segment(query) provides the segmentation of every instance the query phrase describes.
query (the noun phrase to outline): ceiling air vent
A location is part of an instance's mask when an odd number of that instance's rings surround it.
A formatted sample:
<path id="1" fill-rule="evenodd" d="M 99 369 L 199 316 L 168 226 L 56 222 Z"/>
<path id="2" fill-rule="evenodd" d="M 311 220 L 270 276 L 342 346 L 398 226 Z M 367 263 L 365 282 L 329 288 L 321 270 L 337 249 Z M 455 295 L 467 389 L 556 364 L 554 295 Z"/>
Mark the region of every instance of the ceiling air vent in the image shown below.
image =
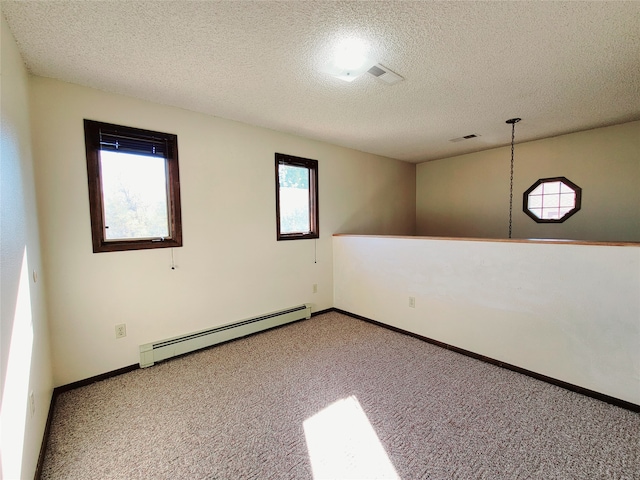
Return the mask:
<path id="1" fill-rule="evenodd" d="M 459 142 L 470 139 L 479 137 L 479 135 L 475 134 L 469 134 L 471 135 L 467 135 L 449 140 L 452 142 Z"/>
<path id="2" fill-rule="evenodd" d="M 372 75 L 388 84 L 393 85 L 405 79 L 401 76 L 380 64 L 376 64 L 367 71 Z"/>

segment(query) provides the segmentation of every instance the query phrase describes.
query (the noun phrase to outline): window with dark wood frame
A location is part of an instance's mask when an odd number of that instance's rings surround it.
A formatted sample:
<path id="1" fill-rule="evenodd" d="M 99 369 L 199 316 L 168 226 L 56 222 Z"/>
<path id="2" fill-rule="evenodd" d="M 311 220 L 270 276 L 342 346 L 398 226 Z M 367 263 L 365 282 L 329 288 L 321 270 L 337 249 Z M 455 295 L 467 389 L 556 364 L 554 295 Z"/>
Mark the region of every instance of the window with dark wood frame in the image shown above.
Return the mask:
<path id="1" fill-rule="evenodd" d="M 531 218 L 538 223 L 562 223 L 581 209 L 581 201 L 582 189 L 571 181 L 564 177 L 541 178 L 523 193 L 523 211 Z"/>
<path id="2" fill-rule="evenodd" d="M 318 189 L 318 161 L 284 154 L 276 153 L 275 160 L 276 200 L 277 240 L 287 240 L 319 238 Z"/>
<path id="3" fill-rule="evenodd" d="M 182 246 L 182 236 L 177 139 L 176 135 L 99 122 L 85 119 L 84 124 L 93 253 Z"/>

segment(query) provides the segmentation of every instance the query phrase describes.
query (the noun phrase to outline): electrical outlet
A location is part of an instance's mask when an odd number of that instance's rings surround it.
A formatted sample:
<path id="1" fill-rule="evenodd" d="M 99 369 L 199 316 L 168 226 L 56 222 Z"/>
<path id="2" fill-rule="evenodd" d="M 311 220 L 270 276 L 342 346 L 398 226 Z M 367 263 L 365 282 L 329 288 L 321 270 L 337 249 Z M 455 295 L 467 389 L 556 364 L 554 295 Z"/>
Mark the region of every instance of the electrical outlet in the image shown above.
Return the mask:
<path id="1" fill-rule="evenodd" d="M 126 337 L 126 324 L 119 324 L 115 326 L 116 339 Z"/>
<path id="2" fill-rule="evenodd" d="M 29 394 L 29 408 L 31 417 L 33 417 L 35 414 L 35 404 L 34 393 L 32 390 Z"/>
<path id="3" fill-rule="evenodd" d="M 318 288 L 317 284 L 313 284 L 313 291 L 314 295 L 316 292 L 317 294 Z"/>
<path id="4" fill-rule="evenodd" d="M 411 297 L 410 295 L 409 300 L 409 307 L 414 308 L 415 308 L 415 297 Z"/>

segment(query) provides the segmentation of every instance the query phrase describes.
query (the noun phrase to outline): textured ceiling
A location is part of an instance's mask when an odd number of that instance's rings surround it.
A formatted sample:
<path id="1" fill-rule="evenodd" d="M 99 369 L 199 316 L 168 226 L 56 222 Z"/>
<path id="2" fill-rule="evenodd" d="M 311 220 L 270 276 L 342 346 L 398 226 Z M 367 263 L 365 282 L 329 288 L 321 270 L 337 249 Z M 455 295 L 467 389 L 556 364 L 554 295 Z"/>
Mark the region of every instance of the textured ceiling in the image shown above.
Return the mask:
<path id="1" fill-rule="evenodd" d="M 509 144 L 512 132 L 505 120 L 517 116 L 524 120 L 516 126 L 516 140 L 520 142 L 640 119 L 640 2 L 515 2 L 301 1 L 278 2 L 264 1 L 2 1 L 2 9 L 31 73 L 248 123 L 416 163 Z M 403 76 L 406 80 L 391 87 L 367 73 L 349 84 L 322 73 L 337 40 L 349 37 L 359 38 L 370 44 L 372 58 Z M 449 140 L 473 133 L 480 137 L 455 143 Z"/>

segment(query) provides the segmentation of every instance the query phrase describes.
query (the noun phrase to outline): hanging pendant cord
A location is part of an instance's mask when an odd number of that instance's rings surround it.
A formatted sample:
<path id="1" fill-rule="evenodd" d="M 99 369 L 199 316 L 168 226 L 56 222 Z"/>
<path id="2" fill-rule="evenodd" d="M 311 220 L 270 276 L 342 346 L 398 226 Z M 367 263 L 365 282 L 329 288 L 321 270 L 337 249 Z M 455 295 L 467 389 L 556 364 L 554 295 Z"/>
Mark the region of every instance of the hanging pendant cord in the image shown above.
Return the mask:
<path id="1" fill-rule="evenodd" d="M 512 237 L 512 219 L 513 197 L 513 184 L 514 162 L 514 149 L 515 127 L 515 122 L 512 126 L 511 152 L 510 175 L 510 189 L 509 212 L 509 217 L 508 238 L 511 239 Z"/>
<path id="2" fill-rule="evenodd" d="M 521 120 L 520 118 L 512 118 L 514 119 L 507 120 L 506 123 L 511 124 L 512 128 L 511 145 L 511 152 L 510 175 L 510 188 L 509 211 L 509 219 L 508 238 L 511 239 L 512 237 L 512 218 L 513 196 L 513 189 L 514 167 L 514 152 L 515 130 L 515 124 Z"/>

